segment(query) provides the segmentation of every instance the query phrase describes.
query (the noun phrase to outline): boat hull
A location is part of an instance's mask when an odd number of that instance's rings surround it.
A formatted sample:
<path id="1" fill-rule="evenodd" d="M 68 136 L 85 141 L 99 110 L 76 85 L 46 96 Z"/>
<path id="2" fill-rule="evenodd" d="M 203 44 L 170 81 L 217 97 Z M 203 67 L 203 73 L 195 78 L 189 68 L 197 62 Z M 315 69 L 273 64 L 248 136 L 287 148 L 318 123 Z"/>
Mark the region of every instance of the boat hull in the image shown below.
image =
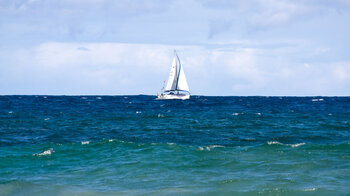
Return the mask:
<path id="1" fill-rule="evenodd" d="M 162 94 L 158 95 L 156 99 L 159 100 L 165 100 L 176 99 L 185 100 L 190 98 L 190 95 L 186 94 Z"/>

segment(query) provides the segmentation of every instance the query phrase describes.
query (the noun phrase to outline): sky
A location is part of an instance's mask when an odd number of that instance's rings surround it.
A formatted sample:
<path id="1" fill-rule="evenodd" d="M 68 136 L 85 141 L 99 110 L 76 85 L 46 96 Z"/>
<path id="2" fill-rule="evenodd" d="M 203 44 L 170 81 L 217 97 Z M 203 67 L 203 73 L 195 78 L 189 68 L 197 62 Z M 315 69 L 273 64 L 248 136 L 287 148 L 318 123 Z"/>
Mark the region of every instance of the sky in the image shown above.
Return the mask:
<path id="1" fill-rule="evenodd" d="M 154 95 L 159 92 L 169 75 L 174 49 L 176 49 L 183 65 L 191 93 L 195 95 L 226 96 L 250 96 L 254 95 L 269 96 L 350 96 L 350 0 L 177 0 L 0 0 L 0 95 L 134 95 L 143 94 Z"/>

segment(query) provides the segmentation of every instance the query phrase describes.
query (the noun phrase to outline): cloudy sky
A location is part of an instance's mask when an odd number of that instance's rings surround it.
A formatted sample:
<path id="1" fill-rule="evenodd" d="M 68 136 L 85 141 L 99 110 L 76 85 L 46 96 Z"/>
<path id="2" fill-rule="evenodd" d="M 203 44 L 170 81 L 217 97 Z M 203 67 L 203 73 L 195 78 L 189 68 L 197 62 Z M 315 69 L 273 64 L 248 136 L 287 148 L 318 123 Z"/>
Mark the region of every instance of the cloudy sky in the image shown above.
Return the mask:
<path id="1" fill-rule="evenodd" d="M 0 0 L 0 94 L 12 94 L 83 95 L 96 94 L 102 95 L 147 94 L 156 94 L 161 88 L 169 73 L 174 49 L 176 49 L 184 67 L 191 93 L 199 95 L 294 95 L 299 96 L 308 95 L 350 95 L 350 0 L 177 0 Z"/>

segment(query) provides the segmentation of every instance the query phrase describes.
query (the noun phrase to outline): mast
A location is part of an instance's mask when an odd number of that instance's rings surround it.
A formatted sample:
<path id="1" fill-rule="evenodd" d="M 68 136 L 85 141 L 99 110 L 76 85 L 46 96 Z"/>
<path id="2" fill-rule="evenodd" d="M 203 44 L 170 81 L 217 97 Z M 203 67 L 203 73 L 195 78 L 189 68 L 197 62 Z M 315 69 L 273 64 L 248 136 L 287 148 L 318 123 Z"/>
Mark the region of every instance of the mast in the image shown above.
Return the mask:
<path id="1" fill-rule="evenodd" d="M 177 77 L 176 85 L 175 90 L 178 90 L 178 85 L 179 79 L 181 68 L 182 66 L 179 58 L 176 52 L 176 50 L 174 50 L 174 54 L 179 62 L 179 69 Z"/>
<path id="2" fill-rule="evenodd" d="M 189 89 L 185 75 L 184 70 L 182 66 L 181 62 L 177 54 L 175 53 L 177 59 L 179 63 L 179 68 L 177 77 L 176 86 L 175 90 L 178 91 L 185 91 L 189 93 Z"/>

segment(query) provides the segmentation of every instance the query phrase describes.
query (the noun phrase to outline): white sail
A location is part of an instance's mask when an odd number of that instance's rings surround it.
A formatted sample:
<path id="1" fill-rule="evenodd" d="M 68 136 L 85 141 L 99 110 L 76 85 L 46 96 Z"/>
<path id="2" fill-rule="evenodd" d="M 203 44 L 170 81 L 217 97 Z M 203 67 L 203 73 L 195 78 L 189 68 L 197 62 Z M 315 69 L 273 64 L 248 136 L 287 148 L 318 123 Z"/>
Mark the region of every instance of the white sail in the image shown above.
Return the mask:
<path id="1" fill-rule="evenodd" d="M 164 90 L 161 94 L 157 94 L 157 99 L 161 100 L 166 99 L 178 99 L 185 100 L 190 98 L 190 94 L 189 89 L 184 71 L 179 58 L 178 57 L 176 53 L 176 51 L 174 51 L 174 57 L 173 61 L 167 84 Z"/>
<path id="2" fill-rule="evenodd" d="M 176 56 L 175 54 L 173 61 L 171 69 L 168 80 L 165 90 L 166 91 L 174 90 L 176 89 L 177 81 L 177 61 Z"/>
<path id="3" fill-rule="evenodd" d="M 178 82 L 176 91 L 177 90 L 179 90 L 188 91 L 189 93 L 189 89 L 185 75 L 184 70 L 181 64 L 180 66 L 180 72 L 178 78 Z"/>

